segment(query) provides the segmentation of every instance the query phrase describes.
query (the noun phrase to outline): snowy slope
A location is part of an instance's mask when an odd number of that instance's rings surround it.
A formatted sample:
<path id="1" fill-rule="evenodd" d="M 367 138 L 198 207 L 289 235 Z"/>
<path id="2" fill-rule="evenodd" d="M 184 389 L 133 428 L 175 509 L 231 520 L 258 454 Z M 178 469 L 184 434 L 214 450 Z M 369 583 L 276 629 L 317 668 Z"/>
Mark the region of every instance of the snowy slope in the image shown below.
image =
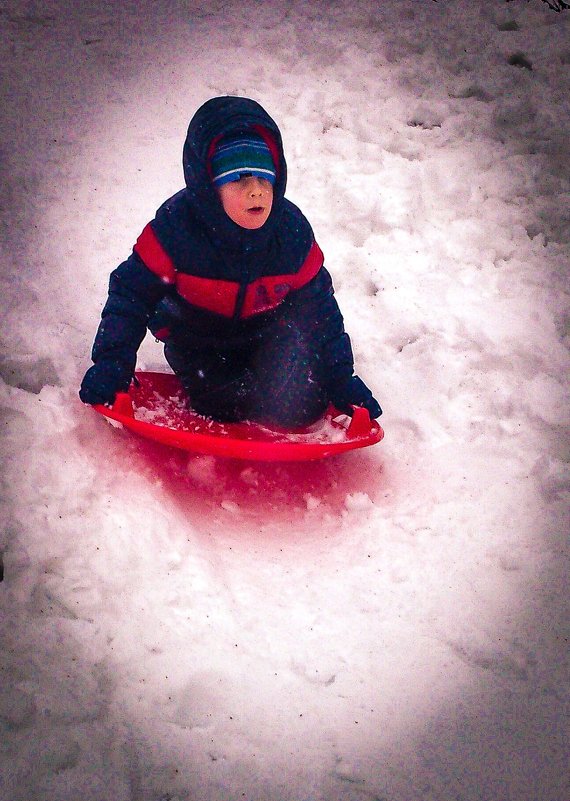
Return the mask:
<path id="1" fill-rule="evenodd" d="M 0 801 L 381 801 L 567 801 L 568 783 L 569 286 L 569 13 L 556 14 L 539 0 L 357 0 L 353 2 L 93 2 L 4 0 L 0 5 L 3 76 L 0 378 L 3 583 L 0 588 Z M 260 101 L 282 126 L 290 176 L 288 195 L 308 216 L 325 253 L 361 373 L 384 407 L 385 442 L 365 451 L 311 465 L 240 464 L 168 451 L 112 428 L 77 400 L 109 278 L 159 204 L 182 185 L 181 150 L 188 120 L 208 96 L 243 93 Z M 166 369 L 160 349 L 149 336 L 140 351 L 140 368 Z"/>

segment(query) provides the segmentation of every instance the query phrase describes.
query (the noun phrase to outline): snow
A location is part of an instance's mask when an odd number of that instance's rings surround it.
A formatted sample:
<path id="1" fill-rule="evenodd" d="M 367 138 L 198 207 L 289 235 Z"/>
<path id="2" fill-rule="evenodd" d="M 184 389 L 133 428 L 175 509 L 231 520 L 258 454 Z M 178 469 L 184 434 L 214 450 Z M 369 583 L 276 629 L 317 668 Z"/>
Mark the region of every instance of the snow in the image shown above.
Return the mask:
<path id="1" fill-rule="evenodd" d="M 0 798 L 4 801 L 363 801 L 567 801 L 568 785 L 569 259 L 569 13 L 556 13 L 540 0 L 410 0 L 262 3 L 129 0 L 122 3 L 6 0 L 0 9 L 3 74 L 0 405 L 2 416 L 2 581 L 0 588 Z M 282 126 L 289 166 L 289 196 L 308 214 L 331 271 L 361 373 L 384 407 L 385 441 L 362 451 L 312 464 L 237 463 L 167 450 L 110 426 L 77 399 L 111 270 L 125 257 L 157 206 L 182 185 L 181 149 L 189 117 L 206 98 L 229 92 L 257 98 Z M 160 349 L 149 336 L 140 351 L 139 368 L 166 369 Z"/>

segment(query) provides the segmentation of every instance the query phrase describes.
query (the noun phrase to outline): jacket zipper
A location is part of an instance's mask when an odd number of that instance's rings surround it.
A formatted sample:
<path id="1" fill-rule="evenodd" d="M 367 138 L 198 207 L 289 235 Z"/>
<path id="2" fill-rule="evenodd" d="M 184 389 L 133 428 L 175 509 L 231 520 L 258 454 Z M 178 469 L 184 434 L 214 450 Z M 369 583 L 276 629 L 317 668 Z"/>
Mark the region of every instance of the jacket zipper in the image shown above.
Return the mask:
<path id="1" fill-rule="evenodd" d="M 241 314 L 245 300 L 245 296 L 248 288 L 248 282 L 240 282 L 236 300 L 233 318 L 234 321 L 237 321 L 241 318 Z"/>
<path id="2" fill-rule="evenodd" d="M 244 264 L 244 274 L 243 279 L 240 283 L 236 300 L 233 318 L 234 322 L 240 320 L 248 287 L 251 280 L 251 267 L 246 268 Z M 245 246 L 245 256 L 251 258 L 251 250 L 250 246 Z"/>

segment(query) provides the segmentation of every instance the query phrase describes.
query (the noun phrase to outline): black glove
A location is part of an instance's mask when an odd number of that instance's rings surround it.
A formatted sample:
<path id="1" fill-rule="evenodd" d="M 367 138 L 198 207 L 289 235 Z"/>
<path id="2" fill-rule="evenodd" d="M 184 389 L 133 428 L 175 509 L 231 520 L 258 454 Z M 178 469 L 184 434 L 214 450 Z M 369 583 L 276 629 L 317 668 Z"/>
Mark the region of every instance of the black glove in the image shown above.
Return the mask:
<path id="1" fill-rule="evenodd" d="M 371 418 L 378 418 L 382 413 L 382 409 L 372 394 L 370 390 L 358 376 L 354 375 L 347 381 L 333 388 L 331 392 L 331 402 L 339 411 L 349 415 L 353 413 L 352 406 L 360 406 L 367 409 Z"/>
<path id="2" fill-rule="evenodd" d="M 114 403 L 117 392 L 127 392 L 132 379 L 132 370 L 120 362 L 102 359 L 89 368 L 83 379 L 79 393 L 80 399 L 87 404 L 103 404 L 110 405 Z"/>

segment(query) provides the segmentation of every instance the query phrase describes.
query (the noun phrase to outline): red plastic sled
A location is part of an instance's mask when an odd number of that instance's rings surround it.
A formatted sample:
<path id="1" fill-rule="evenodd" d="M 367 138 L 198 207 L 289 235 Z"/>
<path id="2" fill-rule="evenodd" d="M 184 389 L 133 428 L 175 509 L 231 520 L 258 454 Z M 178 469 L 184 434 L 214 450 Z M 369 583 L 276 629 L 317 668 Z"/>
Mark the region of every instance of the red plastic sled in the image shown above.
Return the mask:
<path id="1" fill-rule="evenodd" d="M 323 418 L 309 427 L 293 430 L 270 428 L 259 423 L 246 422 L 236 423 L 220 423 L 200 415 L 188 408 L 186 396 L 177 377 L 172 374 L 153 372 L 136 372 L 137 383 L 132 385 L 128 393 L 118 394 L 113 408 L 95 404 L 94 409 L 112 421 L 116 421 L 137 434 L 166 445 L 194 452 L 233 458 L 270 461 L 295 461 L 319 459 L 377 443 L 383 438 L 384 432 L 376 420 L 371 420 L 366 409 L 356 406 L 352 418 L 342 415 L 331 407 Z"/>

